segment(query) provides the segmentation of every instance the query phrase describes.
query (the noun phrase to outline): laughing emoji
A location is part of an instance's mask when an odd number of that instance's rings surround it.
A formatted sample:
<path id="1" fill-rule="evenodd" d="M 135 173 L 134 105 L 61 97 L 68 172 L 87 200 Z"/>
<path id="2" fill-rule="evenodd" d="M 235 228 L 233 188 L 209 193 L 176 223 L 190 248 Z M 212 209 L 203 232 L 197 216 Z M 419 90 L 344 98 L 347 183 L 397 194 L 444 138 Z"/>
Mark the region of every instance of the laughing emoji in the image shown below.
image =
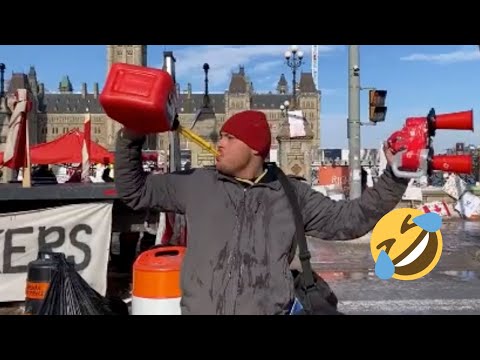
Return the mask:
<path id="1" fill-rule="evenodd" d="M 381 279 L 385 280 L 393 278 L 400 280 L 414 280 L 424 276 L 434 269 L 442 255 L 443 242 L 440 230 L 442 219 L 437 213 L 425 213 L 421 210 L 408 208 L 399 208 L 392 211 L 382 217 L 373 230 L 371 237 L 370 245 L 372 256 L 375 262 L 375 274 Z"/>

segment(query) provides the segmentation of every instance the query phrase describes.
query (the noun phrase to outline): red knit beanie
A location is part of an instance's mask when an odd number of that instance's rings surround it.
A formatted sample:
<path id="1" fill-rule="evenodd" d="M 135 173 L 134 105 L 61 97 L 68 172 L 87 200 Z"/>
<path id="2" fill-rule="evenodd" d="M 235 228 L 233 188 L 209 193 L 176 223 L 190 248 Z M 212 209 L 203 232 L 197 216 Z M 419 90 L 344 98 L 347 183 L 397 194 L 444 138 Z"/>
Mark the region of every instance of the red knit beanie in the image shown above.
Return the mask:
<path id="1" fill-rule="evenodd" d="M 261 157 L 266 158 L 269 154 L 271 143 L 271 134 L 269 125 L 266 117 L 263 112 L 251 110 L 247 110 L 242 112 L 237 113 L 231 117 L 225 122 L 220 131 L 225 132 L 234 136 L 245 143 L 252 149 L 257 151 Z"/>

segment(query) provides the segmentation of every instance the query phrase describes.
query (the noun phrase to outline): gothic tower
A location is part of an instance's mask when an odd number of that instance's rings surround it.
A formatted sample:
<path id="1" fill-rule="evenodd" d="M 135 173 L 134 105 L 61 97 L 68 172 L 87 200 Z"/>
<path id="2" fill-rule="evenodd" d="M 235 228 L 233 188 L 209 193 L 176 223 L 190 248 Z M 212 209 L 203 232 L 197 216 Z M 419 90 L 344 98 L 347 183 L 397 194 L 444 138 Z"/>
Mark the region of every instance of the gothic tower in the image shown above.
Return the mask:
<path id="1" fill-rule="evenodd" d="M 107 45 L 107 72 L 109 71 L 112 64 L 116 62 L 119 62 L 137 65 L 146 66 L 147 64 L 147 45 Z"/>

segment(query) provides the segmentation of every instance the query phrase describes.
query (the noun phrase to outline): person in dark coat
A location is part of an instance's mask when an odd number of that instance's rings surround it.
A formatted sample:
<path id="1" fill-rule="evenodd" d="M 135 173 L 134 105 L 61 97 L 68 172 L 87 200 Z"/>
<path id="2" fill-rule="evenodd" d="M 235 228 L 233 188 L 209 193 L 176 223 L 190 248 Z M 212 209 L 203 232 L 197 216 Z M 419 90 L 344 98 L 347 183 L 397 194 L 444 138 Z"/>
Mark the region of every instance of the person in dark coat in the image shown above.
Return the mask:
<path id="1" fill-rule="evenodd" d="M 119 131 L 116 146 L 116 188 L 121 199 L 133 210 L 155 208 L 161 211 L 185 214 L 187 228 L 187 249 L 181 273 L 181 314 L 287 314 L 295 296 L 293 279 L 288 258 L 293 243 L 295 224 L 289 202 L 271 164 L 265 162 L 271 146 L 271 133 L 266 117 L 262 112 L 249 110 L 235 114 L 225 122 L 221 130 L 215 167 L 194 169 L 165 174 L 144 174 L 142 167 L 142 148 L 146 137 L 124 128 Z M 408 180 L 396 178 L 389 167 L 373 187 L 366 189 L 359 198 L 349 201 L 335 201 L 314 190 L 306 183 L 294 178 L 290 179 L 299 200 L 306 235 L 328 240 L 346 240 L 358 238 L 370 232 L 379 219 L 397 206 L 407 188 Z M 392 150 L 385 148 L 386 157 L 391 161 Z"/>
<path id="2" fill-rule="evenodd" d="M 105 182 L 111 182 L 115 181 L 110 177 L 110 171 L 111 171 L 110 167 L 106 166 L 102 173 L 102 180 Z"/>

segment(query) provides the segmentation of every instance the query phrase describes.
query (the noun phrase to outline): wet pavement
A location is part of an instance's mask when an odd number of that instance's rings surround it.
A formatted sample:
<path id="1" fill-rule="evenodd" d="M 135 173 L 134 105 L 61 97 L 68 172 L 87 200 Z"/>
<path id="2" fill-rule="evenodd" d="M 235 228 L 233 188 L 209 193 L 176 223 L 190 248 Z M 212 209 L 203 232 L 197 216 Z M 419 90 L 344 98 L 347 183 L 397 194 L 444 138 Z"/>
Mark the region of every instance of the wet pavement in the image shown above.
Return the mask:
<path id="1" fill-rule="evenodd" d="M 310 238 L 309 245 L 312 255 L 312 265 L 328 282 L 339 298 L 339 309 L 348 314 L 480 314 L 480 222 L 472 222 L 456 220 L 444 223 L 442 227 L 443 243 L 443 252 L 439 262 L 434 270 L 423 278 L 412 281 L 403 281 L 392 279 L 386 281 L 378 279 L 374 273 L 374 264 L 369 247 L 370 235 L 351 241 L 323 241 Z M 109 293 L 117 295 L 128 293 L 130 280 L 128 275 L 109 271 Z M 0 314 L 19 314 L 23 312 L 22 304 L 0 304 Z"/>
<path id="2" fill-rule="evenodd" d="M 357 240 L 344 242 L 335 241 L 329 242 L 311 239 L 309 244 L 312 254 L 312 265 L 328 282 L 338 297 L 340 310 L 348 314 L 480 314 L 480 222 L 472 222 L 458 220 L 444 223 L 442 227 L 443 243 L 444 243 L 442 255 L 435 269 L 424 277 L 415 281 L 381 280 L 374 274 L 374 265 L 369 246 L 369 235 Z"/>

